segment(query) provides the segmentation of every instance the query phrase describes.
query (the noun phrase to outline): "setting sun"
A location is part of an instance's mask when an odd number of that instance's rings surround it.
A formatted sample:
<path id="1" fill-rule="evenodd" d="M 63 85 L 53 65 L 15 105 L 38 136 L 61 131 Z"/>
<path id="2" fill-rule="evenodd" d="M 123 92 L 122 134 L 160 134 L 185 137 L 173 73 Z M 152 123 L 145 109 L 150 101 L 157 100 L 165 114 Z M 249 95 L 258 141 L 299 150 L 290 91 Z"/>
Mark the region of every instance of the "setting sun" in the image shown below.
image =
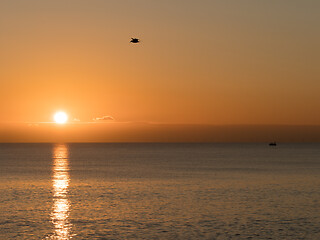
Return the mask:
<path id="1" fill-rule="evenodd" d="M 54 117 L 54 121 L 59 124 L 63 124 L 67 122 L 68 118 L 67 114 L 64 112 L 59 112 L 55 113 Z"/>

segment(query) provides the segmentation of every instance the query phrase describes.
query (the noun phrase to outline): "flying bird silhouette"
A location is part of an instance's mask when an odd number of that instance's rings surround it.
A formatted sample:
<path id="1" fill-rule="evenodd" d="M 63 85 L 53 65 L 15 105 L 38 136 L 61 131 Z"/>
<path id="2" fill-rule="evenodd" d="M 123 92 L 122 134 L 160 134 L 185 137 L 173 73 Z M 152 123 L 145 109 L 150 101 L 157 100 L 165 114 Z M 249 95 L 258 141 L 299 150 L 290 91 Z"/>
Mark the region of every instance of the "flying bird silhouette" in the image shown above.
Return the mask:
<path id="1" fill-rule="evenodd" d="M 134 43 L 139 43 L 141 41 L 137 38 L 131 38 L 131 41 L 129 42 Z"/>

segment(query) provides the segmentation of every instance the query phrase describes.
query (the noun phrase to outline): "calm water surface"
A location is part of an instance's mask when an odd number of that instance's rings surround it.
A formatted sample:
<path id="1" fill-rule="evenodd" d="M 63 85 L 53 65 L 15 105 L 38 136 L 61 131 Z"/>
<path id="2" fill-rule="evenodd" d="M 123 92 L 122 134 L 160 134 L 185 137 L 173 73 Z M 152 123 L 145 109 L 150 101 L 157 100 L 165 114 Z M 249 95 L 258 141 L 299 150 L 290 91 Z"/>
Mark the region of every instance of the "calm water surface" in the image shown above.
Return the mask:
<path id="1" fill-rule="evenodd" d="M 320 239 L 320 144 L 281 144 L 276 147 L 270 147 L 266 144 L 0 144 L 0 239 Z"/>

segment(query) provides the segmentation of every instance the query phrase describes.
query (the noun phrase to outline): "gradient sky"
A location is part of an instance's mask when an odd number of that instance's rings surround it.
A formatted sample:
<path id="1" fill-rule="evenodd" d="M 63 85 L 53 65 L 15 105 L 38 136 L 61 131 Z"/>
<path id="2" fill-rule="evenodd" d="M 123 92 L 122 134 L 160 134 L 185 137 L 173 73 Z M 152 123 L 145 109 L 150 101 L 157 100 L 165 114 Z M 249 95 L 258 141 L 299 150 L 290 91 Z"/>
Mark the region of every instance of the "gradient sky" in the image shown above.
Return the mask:
<path id="1" fill-rule="evenodd" d="M 51 122 L 53 113 L 58 110 L 66 111 L 71 119 L 76 118 L 84 122 L 106 115 L 115 117 L 116 122 L 147 122 L 173 124 L 239 125 L 244 124 L 320 125 L 320 43 L 320 0 L 270 0 L 266 1 L 250 0 L 217 1 L 211 0 L 164 0 L 158 1 L 138 0 L 0 0 L 0 96 L 1 122 Z M 131 37 L 141 38 L 141 44 L 133 45 L 129 43 Z"/>

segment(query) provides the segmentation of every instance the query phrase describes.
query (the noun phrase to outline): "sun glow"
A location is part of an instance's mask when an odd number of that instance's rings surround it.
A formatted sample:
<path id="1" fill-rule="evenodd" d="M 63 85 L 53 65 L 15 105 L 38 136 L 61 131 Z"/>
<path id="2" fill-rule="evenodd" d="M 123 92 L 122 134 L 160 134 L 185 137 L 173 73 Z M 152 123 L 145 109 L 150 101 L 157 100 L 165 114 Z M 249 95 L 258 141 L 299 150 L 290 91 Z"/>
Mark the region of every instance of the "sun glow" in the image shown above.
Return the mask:
<path id="1" fill-rule="evenodd" d="M 54 121 L 59 124 L 63 124 L 67 122 L 68 118 L 67 114 L 64 112 L 59 112 L 55 113 L 54 117 Z"/>

